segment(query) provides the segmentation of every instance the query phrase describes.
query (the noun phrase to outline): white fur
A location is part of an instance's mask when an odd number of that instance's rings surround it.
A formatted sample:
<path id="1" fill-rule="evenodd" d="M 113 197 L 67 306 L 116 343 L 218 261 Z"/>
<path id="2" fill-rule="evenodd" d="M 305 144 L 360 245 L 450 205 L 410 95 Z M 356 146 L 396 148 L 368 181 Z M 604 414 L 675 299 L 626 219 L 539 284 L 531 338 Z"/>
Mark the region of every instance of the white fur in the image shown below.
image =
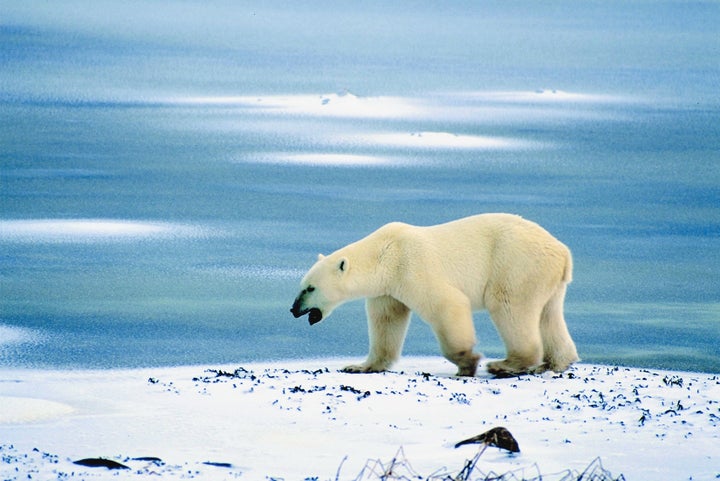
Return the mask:
<path id="1" fill-rule="evenodd" d="M 481 355 L 472 352 L 476 342 L 472 311 L 487 309 L 508 350 L 506 360 L 489 363 L 488 370 L 496 375 L 510 375 L 547 370 L 562 371 L 578 359 L 576 349 L 567 329 L 563 315 L 563 305 L 566 288 L 572 277 L 572 257 L 568 248 L 537 224 L 509 214 L 482 214 L 430 227 L 421 227 L 400 223 L 387 224 L 368 236 L 325 257 L 321 256 L 301 282 L 302 290 L 293 307 L 296 316 L 312 308 L 320 310 L 324 319 L 339 305 L 351 299 L 366 298 L 370 344 L 368 359 L 362 364 L 345 368 L 349 372 L 376 372 L 388 369 L 400 356 L 411 313 L 415 312 L 432 327 L 444 356 L 458 366 L 458 375 L 474 375 Z"/>

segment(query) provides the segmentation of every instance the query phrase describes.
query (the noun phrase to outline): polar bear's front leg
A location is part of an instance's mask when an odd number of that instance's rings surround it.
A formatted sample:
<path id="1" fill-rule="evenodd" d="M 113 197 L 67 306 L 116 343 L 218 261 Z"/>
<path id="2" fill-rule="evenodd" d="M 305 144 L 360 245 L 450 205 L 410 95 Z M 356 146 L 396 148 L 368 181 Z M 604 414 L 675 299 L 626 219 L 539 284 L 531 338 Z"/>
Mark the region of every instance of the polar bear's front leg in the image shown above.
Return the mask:
<path id="1" fill-rule="evenodd" d="M 411 312 L 407 306 L 390 296 L 382 296 L 365 300 L 368 324 L 370 350 L 367 359 L 363 364 L 347 366 L 341 371 L 351 373 L 358 373 L 381 372 L 387 370 L 400 356 L 409 324 Z"/>

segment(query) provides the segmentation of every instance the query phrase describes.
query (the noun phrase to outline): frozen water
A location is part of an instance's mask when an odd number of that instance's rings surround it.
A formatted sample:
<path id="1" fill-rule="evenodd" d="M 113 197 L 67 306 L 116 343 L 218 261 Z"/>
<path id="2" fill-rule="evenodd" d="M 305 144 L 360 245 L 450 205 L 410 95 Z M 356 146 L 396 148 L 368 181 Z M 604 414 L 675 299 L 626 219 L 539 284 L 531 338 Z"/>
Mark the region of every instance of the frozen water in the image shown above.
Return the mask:
<path id="1" fill-rule="evenodd" d="M 26 2 L 0 2 L 0 329 L 3 365 L 94 367 L 148 366 L 326 355 L 364 356 L 367 341 L 362 303 L 350 303 L 313 329 L 288 314 L 298 281 L 319 252 L 328 253 L 391 220 L 428 225 L 480 212 L 512 211 L 541 223 L 572 248 L 576 272 L 566 302 L 568 323 L 584 360 L 670 368 L 719 371 L 720 265 L 720 98 L 717 93 L 720 7 L 713 2 L 553 2 L 541 10 L 531 2 L 460 2 L 440 8 L 433 2 L 299 4 L 279 2 L 256 4 L 185 2 Z M 408 354 L 438 354 L 431 330 L 415 320 L 405 348 Z M 486 315 L 477 314 L 479 351 L 499 357 L 503 348 Z M 43 342 L 5 342 L 19 329 L 38 334 Z"/>
<path id="2" fill-rule="evenodd" d="M 7 242 L 73 242 L 151 238 L 179 236 L 196 236 L 201 235 L 199 230 L 186 226 L 155 222 L 137 222 L 118 220 L 92 219 L 40 219 L 36 220 L 14 220 L 0 221 L 0 240 Z"/>

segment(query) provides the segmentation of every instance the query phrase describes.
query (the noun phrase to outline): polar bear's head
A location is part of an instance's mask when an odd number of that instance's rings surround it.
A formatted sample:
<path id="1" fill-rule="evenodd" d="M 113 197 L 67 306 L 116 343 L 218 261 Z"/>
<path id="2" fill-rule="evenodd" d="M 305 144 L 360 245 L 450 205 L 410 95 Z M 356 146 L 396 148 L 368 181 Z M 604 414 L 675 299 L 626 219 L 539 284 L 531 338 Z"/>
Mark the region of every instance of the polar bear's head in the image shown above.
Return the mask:
<path id="1" fill-rule="evenodd" d="M 348 299 L 348 275 L 349 262 L 346 256 L 336 255 L 324 256 L 320 254 L 317 261 L 306 274 L 301 282 L 301 289 L 292 306 L 291 313 L 297 318 L 309 313 L 309 324 L 313 325 L 328 317 L 334 309 Z"/>

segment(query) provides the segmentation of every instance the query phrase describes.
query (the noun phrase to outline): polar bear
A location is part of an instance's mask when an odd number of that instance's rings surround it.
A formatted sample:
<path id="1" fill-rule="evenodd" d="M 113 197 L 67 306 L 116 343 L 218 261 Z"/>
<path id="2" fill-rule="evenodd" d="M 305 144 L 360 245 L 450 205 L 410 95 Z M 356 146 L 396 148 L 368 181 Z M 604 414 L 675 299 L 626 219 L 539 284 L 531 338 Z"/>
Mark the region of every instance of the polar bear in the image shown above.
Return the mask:
<path id="1" fill-rule="evenodd" d="M 423 227 L 396 222 L 385 225 L 369 235 L 326 256 L 321 255 L 301 281 L 301 289 L 290 310 L 296 318 L 308 314 L 311 326 L 327 317 L 341 304 L 352 299 L 365 298 L 369 333 L 369 355 L 364 363 L 345 367 L 344 372 L 380 372 L 388 369 L 400 356 L 412 311 L 431 326 L 444 356 L 458 367 L 457 376 L 474 376 L 481 356 L 472 351 L 477 341 L 471 312 L 486 308 L 506 347 L 506 359 L 488 363 L 487 370 L 498 377 L 549 371 L 562 372 L 578 359 L 576 348 L 565 323 L 563 309 L 566 287 L 572 276 L 572 257 L 569 249 L 539 225 L 512 214 L 481 214 L 438 225 Z"/>

